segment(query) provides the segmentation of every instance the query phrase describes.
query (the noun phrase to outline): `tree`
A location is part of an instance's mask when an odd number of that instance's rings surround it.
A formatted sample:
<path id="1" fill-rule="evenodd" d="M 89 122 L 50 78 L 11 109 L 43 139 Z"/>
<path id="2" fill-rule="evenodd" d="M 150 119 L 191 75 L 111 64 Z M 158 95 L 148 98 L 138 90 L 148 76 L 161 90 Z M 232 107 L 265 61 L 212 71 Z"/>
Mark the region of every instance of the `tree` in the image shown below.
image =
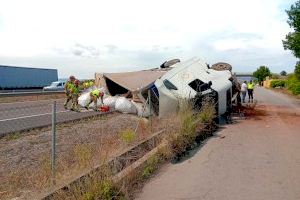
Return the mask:
<path id="1" fill-rule="evenodd" d="M 283 71 L 280 72 L 281 77 L 282 76 L 286 76 L 287 74 L 287 72 L 283 70 Z"/>
<path id="2" fill-rule="evenodd" d="M 300 79 L 300 62 L 297 62 L 297 64 L 294 71 L 295 75 L 299 81 Z"/>
<path id="3" fill-rule="evenodd" d="M 288 23 L 290 27 L 294 29 L 294 32 L 290 32 L 286 35 L 285 39 L 287 40 L 283 40 L 283 46 L 285 50 L 291 50 L 295 56 L 295 57 L 300 58 L 300 0 L 298 0 L 295 4 L 291 5 L 291 6 L 290 10 L 286 10 L 288 16 L 288 20 L 287 23 Z"/>
<path id="4" fill-rule="evenodd" d="M 271 73 L 268 67 L 264 66 L 260 66 L 254 73 L 253 71 L 253 76 L 258 79 L 259 82 L 262 82 L 266 77 L 271 75 Z"/>

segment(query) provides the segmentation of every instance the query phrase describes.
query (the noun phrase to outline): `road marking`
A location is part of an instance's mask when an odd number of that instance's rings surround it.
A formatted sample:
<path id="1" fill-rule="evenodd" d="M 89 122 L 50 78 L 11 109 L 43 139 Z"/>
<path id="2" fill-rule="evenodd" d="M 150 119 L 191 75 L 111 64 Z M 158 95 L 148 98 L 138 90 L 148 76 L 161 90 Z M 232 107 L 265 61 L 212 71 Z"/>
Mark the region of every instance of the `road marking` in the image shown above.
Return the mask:
<path id="1" fill-rule="evenodd" d="M 26 116 L 19 117 L 6 119 L 0 120 L 0 122 L 2 122 L 14 120 L 26 118 L 34 117 L 48 115 L 53 113 L 45 113 L 43 114 L 38 114 L 34 115 Z M 59 111 L 61 112 L 57 112 L 57 114 L 60 113 L 70 112 L 68 111 Z"/>
<path id="2" fill-rule="evenodd" d="M 39 114 L 26 116 L 12 118 L 6 119 L 4 119 L 0 120 L 0 122 L 10 121 L 15 120 L 27 118 L 41 116 L 48 115 L 52 114 L 52 112 L 50 113 Z M 80 112 L 77 114 L 81 113 L 90 112 L 94 112 L 89 110 L 88 110 L 84 110 Z M 56 112 L 56 114 L 70 112 L 69 110 L 65 111 Z"/>
<path id="3" fill-rule="evenodd" d="M 62 101 L 63 103 L 64 98 L 59 98 L 61 99 L 57 99 L 43 100 L 39 100 L 25 101 L 18 102 L 4 103 L 0 103 L 0 105 L 17 104 L 24 103 L 42 102 L 51 101 L 52 102 L 56 100 L 58 102 Z"/>

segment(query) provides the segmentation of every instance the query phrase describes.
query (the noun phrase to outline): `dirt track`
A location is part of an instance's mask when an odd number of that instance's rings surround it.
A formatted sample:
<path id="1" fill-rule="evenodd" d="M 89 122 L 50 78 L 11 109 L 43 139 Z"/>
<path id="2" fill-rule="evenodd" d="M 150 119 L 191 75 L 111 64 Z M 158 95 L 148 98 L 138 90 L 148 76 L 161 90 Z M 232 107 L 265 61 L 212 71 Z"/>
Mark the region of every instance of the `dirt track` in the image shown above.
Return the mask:
<path id="1" fill-rule="evenodd" d="M 249 119 L 225 126 L 216 136 L 208 140 L 193 157 L 179 164 L 169 164 L 162 169 L 144 188 L 142 192 L 137 199 L 150 200 L 186 199 L 190 200 L 203 199 L 212 200 L 216 199 L 231 200 L 235 199 L 252 200 L 283 200 L 293 200 L 300 199 L 300 110 L 300 102 L 282 94 L 260 88 L 255 89 L 255 97 L 259 103 L 256 108 L 256 114 Z"/>

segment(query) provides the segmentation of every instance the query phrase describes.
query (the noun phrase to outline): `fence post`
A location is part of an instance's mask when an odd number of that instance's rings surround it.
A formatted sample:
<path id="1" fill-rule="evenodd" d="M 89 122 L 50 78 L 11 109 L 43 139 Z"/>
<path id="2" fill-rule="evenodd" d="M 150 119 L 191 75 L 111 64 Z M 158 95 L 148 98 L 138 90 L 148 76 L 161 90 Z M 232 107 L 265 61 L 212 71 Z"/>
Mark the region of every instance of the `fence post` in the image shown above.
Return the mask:
<path id="1" fill-rule="evenodd" d="M 151 109 L 151 105 L 152 107 L 151 102 L 151 87 L 148 91 L 149 106 L 149 114 L 150 128 L 151 134 L 152 132 L 152 122 Z"/>
<path id="2" fill-rule="evenodd" d="M 56 101 L 54 101 L 52 107 L 52 145 L 51 162 L 52 179 L 52 182 L 55 186 L 55 178 L 56 162 Z"/>

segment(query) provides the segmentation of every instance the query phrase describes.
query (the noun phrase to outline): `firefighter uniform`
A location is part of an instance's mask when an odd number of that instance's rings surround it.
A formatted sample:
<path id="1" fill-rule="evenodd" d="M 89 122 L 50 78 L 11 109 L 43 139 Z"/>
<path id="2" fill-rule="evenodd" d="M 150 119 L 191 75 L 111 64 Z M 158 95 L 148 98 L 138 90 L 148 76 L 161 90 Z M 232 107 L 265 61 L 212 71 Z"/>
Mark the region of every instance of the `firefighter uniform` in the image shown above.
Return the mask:
<path id="1" fill-rule="evenodd" d="M 64 104 L 64 108 L 67 109 L 67 106 L 68 102 L 72 100 L 72 94 L 71 90 L 74 86 L 74 85 L 73 81 L 69 80 L 65 85 L 65 88 L 66 100 Z"/>
<path id="2" fill-rule="evenodd" d="M 71 92 L 72 102 L 72 106 L 71 110 L 75 111 L 79 111 L 78 106 L 78 99 L 80 91 L 79 86 L 79 82 L 80 81 L 76 80 L 74 85 L 72 86 L 71 90 L 72 94 Z"/>
<path id="3" fill-rule="evenodd" d="M 94 109 L 96 112 L 97 108 L 97 101 L 100 96 L 101 98 L 101 102 L 103 105 L 103 97 L 104 93 L 99 91 L 100 90 L 96 89 L 92 91 L 91 90 L 90 95 L 91 99 L 87 106 L 84 108 L 88 109 L 89 106 L 93 101 L 94 105 Z"/>

